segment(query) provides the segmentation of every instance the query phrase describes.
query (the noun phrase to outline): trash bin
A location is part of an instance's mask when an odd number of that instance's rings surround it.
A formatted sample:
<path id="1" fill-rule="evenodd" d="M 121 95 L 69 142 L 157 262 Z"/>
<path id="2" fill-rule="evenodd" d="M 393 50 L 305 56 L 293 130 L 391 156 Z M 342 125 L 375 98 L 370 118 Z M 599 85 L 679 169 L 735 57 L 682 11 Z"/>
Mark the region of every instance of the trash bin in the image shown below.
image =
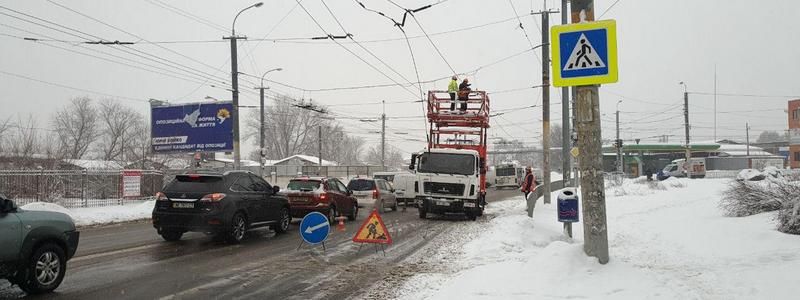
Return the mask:
<path id="1" fill-rule="evenodd" d="M 570 223 L 579 222 L 579 204 L 577 192 L 575 188 L 566 188 L 561 191 L 557 197 L 557 204 L 558 220 L 559 222 Z"/>

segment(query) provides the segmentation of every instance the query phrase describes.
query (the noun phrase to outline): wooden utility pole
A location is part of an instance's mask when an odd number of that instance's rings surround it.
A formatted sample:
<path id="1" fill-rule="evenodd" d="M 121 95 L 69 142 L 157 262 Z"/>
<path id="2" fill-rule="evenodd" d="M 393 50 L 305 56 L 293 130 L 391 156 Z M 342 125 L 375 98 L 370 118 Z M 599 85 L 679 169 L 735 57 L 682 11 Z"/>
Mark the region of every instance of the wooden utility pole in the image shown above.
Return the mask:
<path id="1" fill-rule="evenodd" d="M 576 87 L 576 99 L 578 143 L 580 158 L 579 163 L 581 175 L 580 179 L 582 202 L 584 234 L 584 250 L 587 255 L 597 257 L 601 264 L 607 263 L 609 259 L 605 197 L 602 156 L 601 117 L 600 119 L 598 85 Z M 571 7 L 572 23 L 590 22 L 594 20 L 593 0 L 571 0 Z"/>

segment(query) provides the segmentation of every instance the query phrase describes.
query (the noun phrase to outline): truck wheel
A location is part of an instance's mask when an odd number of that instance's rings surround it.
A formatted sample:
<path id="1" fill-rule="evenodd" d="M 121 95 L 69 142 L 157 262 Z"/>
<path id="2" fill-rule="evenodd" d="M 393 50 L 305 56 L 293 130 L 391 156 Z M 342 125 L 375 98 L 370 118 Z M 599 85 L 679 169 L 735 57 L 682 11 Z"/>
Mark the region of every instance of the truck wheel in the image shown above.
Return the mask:
<path id="1" fill-rule="evenodd" d="M 178 241 L 180 240 L 183 234 L 183 232 L 178 230 L 163 230 L 160 234 L 165 241 L 173 242 Z"/>
<path id="2" fill-rule="evenodd" d="M 419 214 L 419 218 L 422 219 L 426 219 L 427 216 L 427 212 L 425 203 L 423 202 L 418 208 Z"/>
<path id="3" fill-rule="evenodd" d="M 64 250 L 56 244 L 47 243 L 37 248 L 29 259 L 26 269 L 21 272 L 18 282 L 19 287 L 28 294 L 38 294 L 50 292 L 57 288 L 63 280 L 66 268 L 66 256 Z"/>
<path id="4" fill-rule="evenodd" d="M 398 209 L 398 204 L 396 199 L 392 207 L 391 208 L 392 211 L 397 211 Z"/>

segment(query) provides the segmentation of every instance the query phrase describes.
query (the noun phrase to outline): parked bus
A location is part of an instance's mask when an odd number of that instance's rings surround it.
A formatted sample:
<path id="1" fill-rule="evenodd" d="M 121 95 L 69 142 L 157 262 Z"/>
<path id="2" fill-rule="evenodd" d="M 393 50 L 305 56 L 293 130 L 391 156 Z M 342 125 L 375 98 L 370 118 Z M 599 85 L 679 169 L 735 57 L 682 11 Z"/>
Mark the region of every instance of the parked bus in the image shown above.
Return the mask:
<path id="1" fill-rule="evenodd" d="M 525 175 L 525 169 L 517 164 L 502 164 L 494 167 L 494 185 L 496 189 L 507 188 L 516 188 L 520 187 Z"/>

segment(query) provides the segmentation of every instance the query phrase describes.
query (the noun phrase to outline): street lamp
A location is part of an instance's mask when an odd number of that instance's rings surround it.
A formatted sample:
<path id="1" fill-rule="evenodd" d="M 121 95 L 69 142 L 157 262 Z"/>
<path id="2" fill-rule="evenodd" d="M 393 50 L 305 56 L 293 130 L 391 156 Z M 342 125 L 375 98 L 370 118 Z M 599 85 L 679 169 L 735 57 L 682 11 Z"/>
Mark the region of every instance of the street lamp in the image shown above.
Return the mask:
<path id="1" fill-rule="evenodd" d="M 234 113 L 233 127 L 234 169 L 240 169 L 240 147 L 239 143 L 240 137 L 239 123 L 240 115 L 239 117 L 238 69 L 237 46 L 237 39 L 245 39 L 245 37 L 237 37 L 235 33 L 235 23 L 239 16 L 245 11 L 251 8 L 263 6 L 263 2 L 258 2 L 239 11 L 236 15 L 232 23 L 231 32 L 231 37 L 225 37 L 222 39 L 230 39 L 231 53 L 231 66 L 232 102 Z"/>
<path id="2" fill-rule="evenodd" d="M 260 89 L 260 139 L 259 137 L 260 145 L 260 157 L 261 155 L 260 168 L 261 166 L 260 174 L 263 178 L 264 174 L 266 152 L 265 145 L 265 125 L 264 121 L 265 99 L 264 90 L 269 88 L 264 86 L 264 79 L 267 74 L 274 71 L 282 71 L 282 68 L 275 68 L 265 72 L 261 77 L 261 86 L 256 89 Z"/>
<path id="3" fill-rule="evenodd" d="M 210 100 L 216 102 L 217 102 L 220 100 L 214 97 L 210 96 L 207 95 L 204 99 L 206 100 Z"/>

